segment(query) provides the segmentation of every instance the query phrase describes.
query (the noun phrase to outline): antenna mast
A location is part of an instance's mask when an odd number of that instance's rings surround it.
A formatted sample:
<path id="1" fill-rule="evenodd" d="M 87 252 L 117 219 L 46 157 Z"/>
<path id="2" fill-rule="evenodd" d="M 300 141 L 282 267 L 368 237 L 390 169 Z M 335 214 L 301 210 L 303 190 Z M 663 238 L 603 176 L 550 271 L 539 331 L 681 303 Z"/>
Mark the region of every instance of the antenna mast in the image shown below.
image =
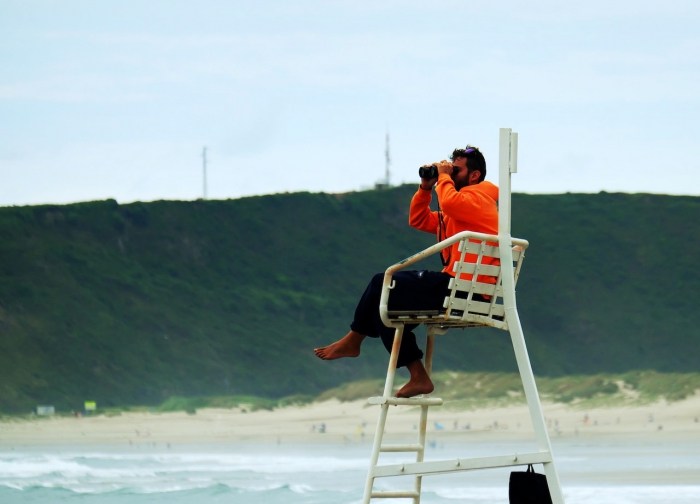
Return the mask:
<path id="1" fill-rule="evenodd" d="M 207 148 L 203 146 L 203 155 L 202 153 L 203 161 L 203 199 L 206 200 L 207 198 L 207 174 L 206 170 L 207 162 L 206 154 L 207 152 Z"/>
<path id="2" fill-rule="evenodd" d="M 391 161 L 390 156 L 390 137 L 387 129 L 386 136 L 385 159 L 385 182 L 387 187 L 390 187 L 390 165 Z"/>

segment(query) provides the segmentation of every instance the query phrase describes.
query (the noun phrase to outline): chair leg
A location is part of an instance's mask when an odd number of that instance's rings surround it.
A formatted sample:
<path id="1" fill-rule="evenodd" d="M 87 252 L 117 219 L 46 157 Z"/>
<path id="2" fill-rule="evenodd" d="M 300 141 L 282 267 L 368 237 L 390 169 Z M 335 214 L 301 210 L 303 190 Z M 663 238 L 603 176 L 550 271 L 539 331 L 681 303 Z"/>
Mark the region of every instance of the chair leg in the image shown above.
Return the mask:
<path id="1" fill-rule="evenodd" d="M 543 464 L 545 473 L 553 504 L 565 504 L 557 471 L 553 459 L 551 444 L 547 431 L 544 416 L 526 346 L 524 336 L 516 308 L 506 308 L 506 318 L 512 342 L 532 421 L 538 446 L 541 451 L 547 451 L 552 456 L 552 462 Z"/>
<path id="2" fill-rule="evenodd" d="M 416 462 L 422 462 L 424 458 L 427 425 L 428 405 L 422 405 L 421 410 L 419 426 L 419 437 L 418 444 L 422 446 L 422 450 L 417 452 L 416 458 Z M 427 332 L 427 337 L 425 359 L 424 366 L 428 375 L 431 376 L 435 331 L 434 327 L 428 325 Z M 420 504 L 420 500 L 422 481 L 422 476 L 418 475 L 415 479 L 414 489 L 419 495 L 413 499 L 413 504 Z M 430 394 L 425 394 L 424 397 L 428 396 Z"/>
<path id="3" fill-rule="evenodd" d="M 374 479 L 374 469 L 377 464 L 380 452 L 386 421 L 389 405 L 382 404 L 374 438 L 370 465 L 367 477 L 363 500 L 363 504 L 369 504 L 370 502 Z M 384 389 L 383 397 L 388 398 L 392 395 L 397 362 L 403 334 L 403 325 L 396 328 Z"/>

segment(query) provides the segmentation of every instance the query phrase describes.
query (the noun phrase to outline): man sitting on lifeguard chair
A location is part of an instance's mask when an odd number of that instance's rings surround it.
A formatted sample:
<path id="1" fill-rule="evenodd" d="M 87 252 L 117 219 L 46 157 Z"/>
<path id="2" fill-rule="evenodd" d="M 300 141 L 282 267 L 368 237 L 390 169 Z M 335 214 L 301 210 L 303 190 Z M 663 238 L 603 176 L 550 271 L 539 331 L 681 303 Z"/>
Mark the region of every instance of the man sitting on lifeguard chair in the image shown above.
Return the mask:
<path id="1" fill-rule="evenodd" d="M 418 190 L 410 202 L 409 225 L 419 230 L 438 235 L 436 240 L 441 241 L 463 231 L 473 231 L 491 235 L 498 235 L 498 187 L 486 180 L 486 163 L 483 155 L 478 148 L 467 145 L 465 149 L 454 149 L 450 161 L 443 160 L 436 164 L 437 177 L 428 170 L 421 170 L 423 177 Z M 444 267 L 441 272 L 429 271 L 398 271 L 393 276 L 395 284 L 389 299 L 389 311 L 431 310 L 442 311 L 446 296 L 450 295 L 449 282 L 455 275 L 454 263 L 460 260 L 459 241 L 440 252 Z M 372 279 L 358 303 L 350 332 L 337 342 L 313 351 L 320 359 L 327 360 L 359 356 L 362 342 L 367 337 L 380 337 L 385 347 L 391 353 L 396 328 L 388 327 L 382 322 L 379 309 L 384 273 L 378 273 Z M 433 392 L 434 386 L 422 362 L 423 352 L 418 348 L 413 330 L 418 324 L 406 324 L 396 367 L 407 367 L 411 379 L 396 393 L 396 397 L 408 398 Z M 433 212 L 429 207 L 435 185 L 440 210 Z M 467 253 L 466 262 L 476 262 L 477 255 Z M 476 293 L 473 300 L 488 300 Z"/>

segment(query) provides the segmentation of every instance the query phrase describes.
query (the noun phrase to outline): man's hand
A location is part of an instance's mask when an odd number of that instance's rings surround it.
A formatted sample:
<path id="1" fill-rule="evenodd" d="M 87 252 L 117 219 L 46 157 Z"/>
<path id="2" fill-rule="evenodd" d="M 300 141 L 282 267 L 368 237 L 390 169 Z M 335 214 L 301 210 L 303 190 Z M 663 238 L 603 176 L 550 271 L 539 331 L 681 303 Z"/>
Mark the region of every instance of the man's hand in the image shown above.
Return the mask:
<path id="1" fill-rule="evenodd" d="M 452 175 L 453 170 L 453 166 L 451 161 L 443 160 L 438 163 L 436 163 L 438 168 L 438 173 L 441 174 L 446 173 L 444 174 Z"/>
<path id="2" fill-rule="evenodd" d="M 430 166 L 437 166 L 438 170 L 438 174 L 447 173 L 445 174 L 451 175 L 453 170 L 452 162 L 445 160 L 427 165 L 423 165 L 424 169 Z M 434 178 L 429 180 L 421 179 L 421 188 L 425 190 L 432 190 L 433 186 L 437 183 L 438 178 Z"/>

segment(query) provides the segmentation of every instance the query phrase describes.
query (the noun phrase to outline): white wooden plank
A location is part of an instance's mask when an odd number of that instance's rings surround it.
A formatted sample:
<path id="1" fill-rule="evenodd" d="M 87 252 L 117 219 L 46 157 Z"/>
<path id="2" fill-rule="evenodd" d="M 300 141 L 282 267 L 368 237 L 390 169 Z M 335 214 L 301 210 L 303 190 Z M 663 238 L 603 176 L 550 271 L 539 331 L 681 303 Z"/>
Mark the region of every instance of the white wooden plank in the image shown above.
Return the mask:
<path id="1" fill-rule="evenodd" d="M 372 491 L 371 498 L 416 498 L 420 497 L 419 491 L 411 490 L 402 491 Z"/>
<path id="2" fill-rule="evenodd" d="M 490 245 L 484 245 L 484 256 L 489 257 L 500 258 L 500 251 L 498 245 L 494 246 Z M 468 253 L 479 255 L 481 248 L 481 242 L 466 241 L 466 248 Z M 513 260 L 516 261 L 519 259 L 522 249 L 523 248 L 519 246 L 515 246 L 513 249 Z"/>
<path id="3" fill-rule="evenodd" d="M 472 327 L 492 327 L 504 330 L 508 330 L 507 324 L 504 320 L 505 316 L 498 316 L 498 318 L 490 318 L 486 315 L 481 315 L 470 313 L 463 317 L 459 316 L 448 319 L 448 321 L 444 323 L 445 328 L 451 326 L 450 322 L 455 320 L 458 321 L 453 327 L 459 328 Z"/>
<path id="4" fill-rule="evenodd" d="M 497 258 L 500 257 L 500 252 L 498 246 L 484 245 L 484 256 L 489 257 L 493 257 Z M 466 244 L 466 249 L 468 253 L 474 254 L 478 255 L 481 251 L 482 243 L 480 242 L 476 242 L 468 241 Z"/>
<path id="5" fill-rule="evenodd" d="M 487 276 L 498 277 L 500 270 L 500 266 L 496 266 L 488 265 L 481 264 L 479 268 L 479 275 L 483 275 Z M 476 263 L 463 263 L 461 271 L 462 274 L 473 274 L 476 268 Z M 454 263 L 453 271 L 456 273 L 459 262 Z"/>
<path id="6" fill-rule="evenodd" d="M 502 288 L 494 284 L 479 282 L 474 282 L 470 280 L 458 280 L 453 278 L 450 282 L 449 286 L 451 290 L 456 284 L 456 290 L 464 292 L 469 292 L 473 289 L 474 293 L 491 296 L 495 294 L 498 296 L 502 296 Z"/>
<path id="7" fill-rule="evenodd" d="M 551 453 L 547 452 L 536 452 L 530 453 L 487 457 L 421 462 L 376 466 L 373 471 L 373 477 L 385 477 L 407 475 L 418 475 L 441 474 L 455 472 L 502 467 L 507 467 L 540 463 L 548 463 L 552 461 Z"/>
<path id="8" fill-rule="evenodd" d="M 470 301 L 468 311 L 471 313 L 488 314 L 491 304 L 474 300 Z M 452 309 L 467 311 L 467 299 L 455 298 L 452 302 Z M 493 310 L 491 314 L 497 316 L 504 316 L 505 313 L 503 305 L 494 305 Z"/>
<path id="9" fill-rule="evenodd" d="M 383 445 L 379 448 L 381 452 L 418 452 L 424 450 L 424 446 L 420 444 L 395 444 L 391 445 Z"/>
<path id="10" fill-rule="evenodd" d="M 443 398 L 417 397 L 408 398 L 386 397 L 371 397 L 366 401 L 371 405 L 381 405 L 385 404 L 394 405 L 420 406 L 424 405 L 431 406 L 439 406 L 443 404 Z"/>

